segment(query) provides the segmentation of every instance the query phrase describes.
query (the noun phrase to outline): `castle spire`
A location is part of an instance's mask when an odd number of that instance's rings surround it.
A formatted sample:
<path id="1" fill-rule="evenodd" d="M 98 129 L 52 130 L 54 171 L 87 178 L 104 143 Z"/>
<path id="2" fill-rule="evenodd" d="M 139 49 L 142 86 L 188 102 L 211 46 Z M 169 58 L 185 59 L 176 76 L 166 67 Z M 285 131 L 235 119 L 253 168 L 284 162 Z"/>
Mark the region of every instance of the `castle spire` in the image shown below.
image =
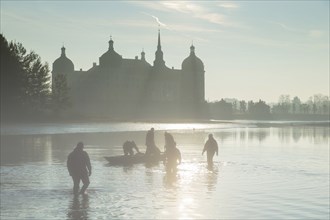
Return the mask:
<path id="1" fill-rule="evenodd" d="M 64 43 L 61 49 L 61 56 L 66 56 L 65 51 Z"/>
<path id="2" fill-rule="evenodd" d="M 155 55 L 154 66 L 163 65 L 165 65 L 165 61 L 163 59 L 163 53 L 161 49 L 160 33 L 160 29 L 158 29 L 158 39 L 157 52 L 156 50 Z"/>
<path id="3" fill-rule="evenodd" d="M 158 29 L 158 41 L 157 50 L 161 50 L 161 46 L 160 35 L 160 29 Z"/>
<path id="4" fill-rule="evenodd" d="M 110 34 L 109 48 L 109 50 L 114 50 L 113 43 L 115 42 L 112 40 L 112 36 Z"/>
<path id="5" fill-rule="evenodd" d="M 190 55 L 195 55 L 195 48 L 193 44 L 192 44 L 190 48 Z"/>
<path id="6" fill-rule="evenodd" d="M 145 61 L 145 54 L 144 49 L 143 47 L 141 54 L 141 60 Z"/>

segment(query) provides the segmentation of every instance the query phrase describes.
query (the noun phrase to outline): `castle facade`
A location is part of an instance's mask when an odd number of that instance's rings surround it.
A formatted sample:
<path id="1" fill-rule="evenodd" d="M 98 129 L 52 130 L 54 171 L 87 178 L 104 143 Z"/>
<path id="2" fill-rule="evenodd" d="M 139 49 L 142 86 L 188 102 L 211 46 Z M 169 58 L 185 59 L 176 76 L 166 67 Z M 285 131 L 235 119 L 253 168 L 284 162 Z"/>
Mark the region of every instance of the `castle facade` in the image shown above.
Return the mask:
<path id="1" fill-rule="evenodd" d="M 99 66 L 95 62 L 92 67 L 87 71 L 75 70 L 73 62 L 66 56 L 64 47 L 61 48 L 61 56 L 53 62 L 52 79 L 58 74 L 65 75 L 69 92 L 69 97 L 71 102 L 71 106 L 66 112 L 66 114 L 84 117 L 104 117 L 116 119 L 136 119 L 171 118 L 175 119 L 182 118 L 198 118 L 203 117 L 205 105 L 205 77 L 204 64 L 195 54 L 195 47 L 191 45 L 189 56 L 183 60 L 181 69 L 168 68 L 165 64 L 161 47 L 160 31 L 158 34 L 158 40 L 157 49 L 155 53 L 155 59 L 152 65 L 146 61 L 144 51 L 141 52 L 141 57 L 133 59 L 126 59 L 116 52 L 114 48 L 114 41 L 110 38 L 108 50 L 99 58 Z"/>

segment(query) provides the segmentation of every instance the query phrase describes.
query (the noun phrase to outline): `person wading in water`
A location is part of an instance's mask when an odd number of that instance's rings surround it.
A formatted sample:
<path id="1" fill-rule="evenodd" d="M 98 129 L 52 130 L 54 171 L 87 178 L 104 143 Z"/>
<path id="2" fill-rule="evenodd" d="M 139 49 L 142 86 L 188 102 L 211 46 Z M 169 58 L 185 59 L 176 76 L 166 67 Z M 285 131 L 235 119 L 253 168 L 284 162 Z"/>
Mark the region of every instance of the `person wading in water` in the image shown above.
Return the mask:
<path id="1" fill-rule="evenodd" d="M 215 153 L 216 153 L 218 157 L 218 145 L 216 140 L 214 139 L 212 134 L 209 134 L 208 139 L 205 144 L 202 152 L 202 156 L 206 150 L 207 154 L 207 162 L 209 167 L 212 167 L 213 165 L 213 158 Z"/>
<path id="2" fill-rule="evenodd" d="M 79 142 L 72 152 L 68 155 L 67 164 L 67 166 L 69 173 L 73 180 L 74 185 L 73 187 L 73 191 L 74 195 L 83 194 L 85 194 L 85 192 L 90 183 L 89 178 L 92 172 L 91 164 L 90 161 L 89 156 L 87 152 L 83 150 L 84 146 L 83 142 Z M 83 185 L 79 193 L 79 189 L 80 181 L 82 181 Z"/>
<path id="3" fill-rule="evenodd" d="M 177 147 L 173 137 L 170 133 L 166 132 L 165 131 L 164 137 L 165 135 L 165 155 L 164 164 L 166 167 L 166 173 L 169 174 L 176 174 L 177 172 L 177 165 L 182 163 L 181 162 L 182 158 L 181 157 L 181 153 L 179 149 Z"/>
<path id="4" fill-rule="evenodd" d="M 146 137 L 146 151 L 145 155 L 147 156 L 158 157 L 160 156 L 160 152 L 159 148 L 156 145 L 154 139 L 154 128 L 152 128 L 147 132 Z"/>

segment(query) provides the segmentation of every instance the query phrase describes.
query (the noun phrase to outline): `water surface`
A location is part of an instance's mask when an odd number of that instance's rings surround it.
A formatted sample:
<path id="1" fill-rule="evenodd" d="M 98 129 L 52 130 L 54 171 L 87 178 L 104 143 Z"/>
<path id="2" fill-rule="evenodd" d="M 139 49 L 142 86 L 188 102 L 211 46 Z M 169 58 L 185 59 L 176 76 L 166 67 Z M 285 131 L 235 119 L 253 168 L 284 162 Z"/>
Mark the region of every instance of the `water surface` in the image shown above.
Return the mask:
<path id="1" fill-rule="evenodd" d="M 6 132 L 1 135 L 1 219 L 129 219 L 283 219 L 329 219 L 329 127 L 306 126 L 258 127 L 232 123 L 218 124 L 155 124 L 131 123 L 107 124 L 99 124 L 45 125 L 30 125 L 7 128 Z M 174 137 L 182 154 L 183 162 L 178 168 L 178 174 L 174 176 L 167 176 L 162 163 L 148 168 L 142 164 L 126 167 L 110 167 L 103 157 L 122 154 L 122 143 L 127 140 L 134 140 L 142 152 L 145 148 L 144 144 L 146 131 L 152 126 L 156 129 L 155 137 L 157 145 L 163 151 L 164 141 L 163 135 L 165 130 L 170 130 Z M 66 158 L 78 141 L 83 141 L 92 161 L 93 170 L 88 195 L 75 198 L 72 194 L 72 182 L 66 168 Z M 219 144 L 219 156 L 214 158 L 215 162 L 212 170 L 207 169 L 206 156 L 201 155 L 203 146 L 209 133 L 213 133 Z"/>

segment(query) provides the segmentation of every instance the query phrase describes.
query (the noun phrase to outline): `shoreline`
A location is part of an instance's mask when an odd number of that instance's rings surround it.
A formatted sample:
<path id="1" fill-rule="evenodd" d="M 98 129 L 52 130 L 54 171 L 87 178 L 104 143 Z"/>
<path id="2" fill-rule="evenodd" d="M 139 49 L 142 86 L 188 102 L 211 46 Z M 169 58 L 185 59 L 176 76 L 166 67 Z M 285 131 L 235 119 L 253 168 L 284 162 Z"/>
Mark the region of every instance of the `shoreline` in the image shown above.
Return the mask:
<path id="1" fill-rule="evenodd" d="M 110 120 L 94 119 L 92 120 L 40 120 L 18 121 L 1 121 L 0 124 L 3 125 L 12 125 L 35 124 L 83 124 L 90 123 L 94 124 L 101 123 L 99 124 L 112 123 L 117 123 L 148 124 L 229 124 L 227 123 L 234 124 L 247 124 L 264 125 L 268 124 L 273 125 L 316 125 L 330 125 L 330 120 L 272 120 L 238 119 L 227 119 L 221 120 L 223 119 L 195 120 Z"/>
<path id="2" fill-rule="evenodd" d="M 127 132 L 146 131 L 151 127 L 155 127 L 157 130 L 162 131 L 189 130 L 196 131 L 212 129 L 246 128 L 260 128 L 283 127 L 330 127 L 330 121 L 269 121 L 247 120 L 220 120 L 204 121 L 206 120 L 198 122 L 124 122 L 60 122 L 62 121 L 54 122 L 42 122 L 20 123 L 13 123 L 9 124 L 1 123 L 1 136 L 15 135 L 19 135 L 64 134 L 98 133 Z"/>

